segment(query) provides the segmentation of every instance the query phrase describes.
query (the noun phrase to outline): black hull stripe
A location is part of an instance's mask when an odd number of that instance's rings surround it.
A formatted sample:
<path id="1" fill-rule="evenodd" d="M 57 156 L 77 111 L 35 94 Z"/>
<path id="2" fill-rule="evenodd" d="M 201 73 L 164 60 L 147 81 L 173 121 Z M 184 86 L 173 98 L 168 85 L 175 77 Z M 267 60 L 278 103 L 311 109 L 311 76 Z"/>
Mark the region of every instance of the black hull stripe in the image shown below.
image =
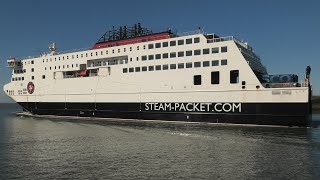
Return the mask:
<path id="1" fill-rule="evenodd" d="M 64 116 L 87 117 L 116 118 L 129 119 L 163 120 L 172 121 L 202 122 L 221 123 L 251 124 L 272 125 L 299 126 L 308 126 L 309 107 L 308 103 L 241 103 L 241 112 L 218 113 L 209 111 L 199 112 L 155 111 L 147 111 L 144 109 L 145 103 L 68 103 L 32 103 L 20 102 L 19 104 L 27 111 L 37 115 L 51 115 Z"/>

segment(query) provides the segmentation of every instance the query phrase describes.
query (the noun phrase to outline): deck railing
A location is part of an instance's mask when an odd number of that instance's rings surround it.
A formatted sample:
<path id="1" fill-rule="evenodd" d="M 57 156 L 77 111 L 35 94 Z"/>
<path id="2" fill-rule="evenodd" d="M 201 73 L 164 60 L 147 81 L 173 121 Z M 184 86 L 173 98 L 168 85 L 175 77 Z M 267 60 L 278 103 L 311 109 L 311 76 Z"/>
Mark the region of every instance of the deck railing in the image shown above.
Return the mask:
<path id="1" fill-rule="evenodd" d="M 246 43 L 244 43 L 241 41 L 232 36 L 225 36 L 227 37 L 222 37 L 210 39 L 207 39 L 207 43 L 213 43 L 227 41 L 234 41 L 247 49 L 253 49 Z M 204 31 L 199 29 L 199 30 L 184 32 L 175 34 L 175 35 L 169 37 L 181 37 L 194 35 L 201 34 L 205 35 L 205 33 Z M 77 52 L 87 50 L 91 50 L 92 47 L 86 47 L 88 48 L 84 48 L 69 50 L 63 51 L 56 53 L 55 54 L 55 55 L 59 55 L 69 53 Z M 41 57 L 47 58 L 46 57 L 54 56 L 52 54 L 48 54 L 44 53 L 37 56 L 27 56 L 29 57 L 19 58 L 20 59 L 29 59 Z M 134 40 L 132 40 L 131 44 L 137 43 L 146 42 L 148 41 L 144 41 L 138 40 L 140 41 Z"/>

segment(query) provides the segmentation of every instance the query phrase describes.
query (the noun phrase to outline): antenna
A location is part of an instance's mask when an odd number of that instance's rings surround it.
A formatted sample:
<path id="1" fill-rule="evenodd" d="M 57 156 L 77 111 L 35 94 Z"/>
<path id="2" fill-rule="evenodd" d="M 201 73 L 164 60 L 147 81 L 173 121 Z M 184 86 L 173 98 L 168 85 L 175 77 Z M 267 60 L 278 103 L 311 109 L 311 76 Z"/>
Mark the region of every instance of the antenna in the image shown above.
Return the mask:
<path id="1" fill-rule="evenodd" d="M 49 45 L 49 50 L 51 51 L 51 55 L 55 55 L 56 54 L 57 46 L 56 48 L 56 44 L 54 41 L 53 43 Z"/>

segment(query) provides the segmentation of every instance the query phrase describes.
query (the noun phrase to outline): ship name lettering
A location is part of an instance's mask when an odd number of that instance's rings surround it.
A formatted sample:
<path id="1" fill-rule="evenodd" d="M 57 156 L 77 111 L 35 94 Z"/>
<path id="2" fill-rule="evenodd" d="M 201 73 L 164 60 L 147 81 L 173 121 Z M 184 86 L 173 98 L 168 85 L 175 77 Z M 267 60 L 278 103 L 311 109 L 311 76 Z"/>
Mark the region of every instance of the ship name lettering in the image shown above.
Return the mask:
<path id="1" fill-rule="evenodd" d="M 242 104 L 240 103 L 145 103 L 145 111 L 168 111 L 189 112 L 215 112 L 219 113 L 222 112 L 226 113 L 231 112 L 237 112 L 241 113 L 242 109 Z"/>
<path id="2" fill-rule="evenodd" d="M 190 105 L 192 108 L 192 103 L 187 103 L 186 107 L 187 111 L 194 111 L 192 110 L 194 109 L 190 108 Z"/>
<path id="3" fill-rule="evenodd" d="M 214 107 L 213 111 L 216 112 L 214 111 L 218 112 L 222 112 L 222 111 L 221 107 L 219 110 L 218 106 L 222 106 L 222 104 L 220 103 L 216 103 L 214 106 Z"/>

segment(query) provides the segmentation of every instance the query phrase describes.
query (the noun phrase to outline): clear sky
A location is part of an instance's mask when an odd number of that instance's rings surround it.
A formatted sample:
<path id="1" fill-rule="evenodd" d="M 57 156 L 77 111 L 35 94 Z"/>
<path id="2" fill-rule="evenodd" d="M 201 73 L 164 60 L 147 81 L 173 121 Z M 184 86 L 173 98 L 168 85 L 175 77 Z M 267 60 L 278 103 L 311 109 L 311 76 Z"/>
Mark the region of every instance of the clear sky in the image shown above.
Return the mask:
<path id="1" fill-rule="evenodd" d="M 319 76 L 320 66 L 320 0 L 314 0 L 266 0 L 262 1 L 254 0 L 160 0 L 118 0 L 114 1 L 98 0 L 57 0 L 53 1 L 35 0 L 30 1 L 12 0 L 1 0 L 0 5 L 0 84 L 2 86 L 10 81 L 11 72 L 6 67 L 6 60 L 9 56 L 22 57 L 37 55 L 48 50 L 49 43 L 56 41 L 59 51 L 84 48 L 92 46 L 102 34 L 113 26 L 130 25 L 139 22 L 155 31 L 169 27 L 180 32 L 194 30 L 201 26 L 206 32 L 226 36 L 231 35 L 248 42 L 262 59 L 263 64 L 267 67 L 269 74 L 288 73 L 294 73 L 299 75 L 302 80 L 306 66 L 310 65 L 312 69 L 311 75 L 314 93 L 320 95 L 320 80 Z M 1 87 L 0 98 L 0 102 L 6 102 L 10 101 L 5 96 Z"/>

